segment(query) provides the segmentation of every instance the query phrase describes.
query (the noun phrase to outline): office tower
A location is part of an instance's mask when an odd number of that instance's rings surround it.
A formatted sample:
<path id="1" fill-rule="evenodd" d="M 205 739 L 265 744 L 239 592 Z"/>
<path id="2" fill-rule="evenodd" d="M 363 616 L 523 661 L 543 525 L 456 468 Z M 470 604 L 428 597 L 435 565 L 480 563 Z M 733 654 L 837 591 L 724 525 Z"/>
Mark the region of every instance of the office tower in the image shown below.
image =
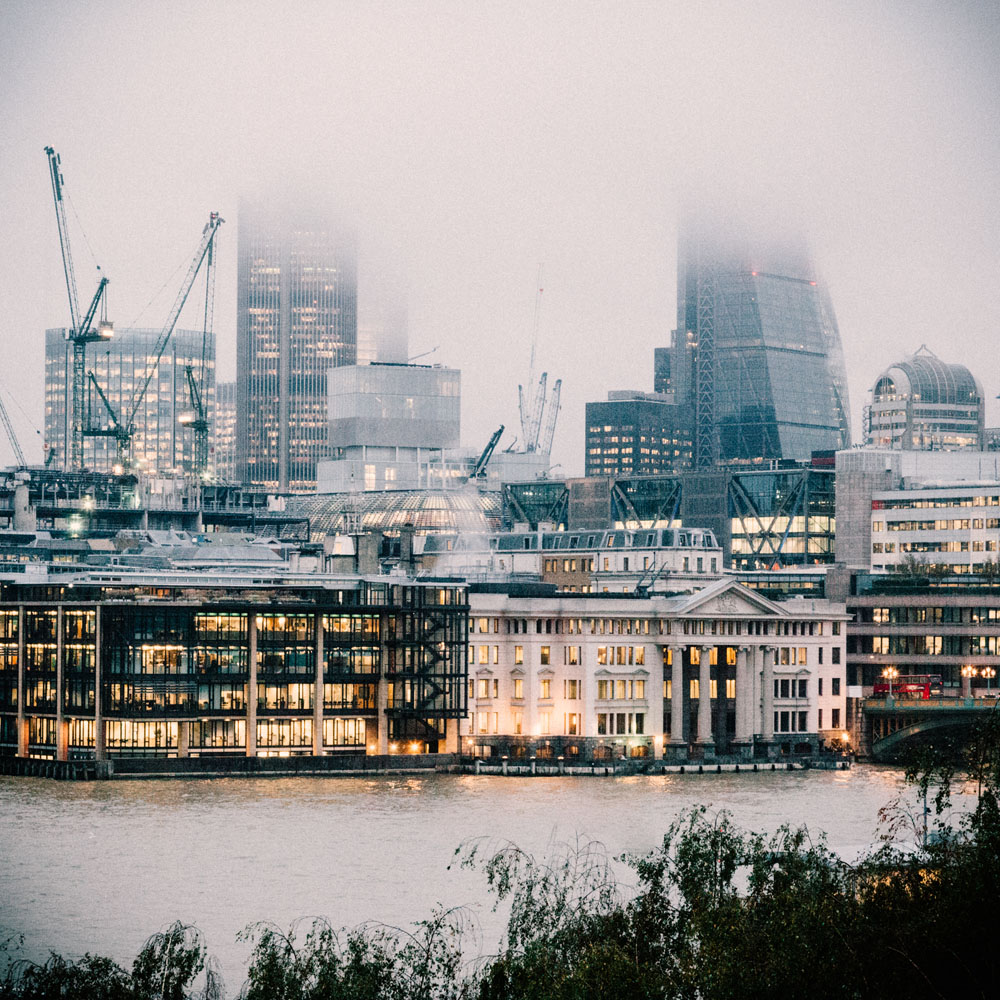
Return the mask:
<path id="1" fill-rule="evenodd" d="M 682 223 L 678 257 L 678 315 L 670 374 L 677 401 L 688 406 L 694 415 L 695 467 L 706 468 L 720 461 L 771 459 L 808 460 L 812 452 L 849 446 L 849 407 L 846 375 L 838 328 L 830 300 L 815 271 L 800 237 L 786 237 L 763 226 L 753 227 L 734 219 L 705 214 Z"/>
<path id="2" fill-rule="evenodd" d="M 236 382 L 219 382 L 216 386 L 216 396 L 215 419 L 211 429 L 211 443 L 210 466 L 216 479 L 225 482 L 236 482 Z"/>
<path id="3" fill-rule="evenodd" d="M 460 434 L 461 372 L 439 366 L 374 363 L 333 369 L 328 373 L 330 460 L 319 463 L 319 491 L 325 493 L 370 491 L 387 489 L 446 488 L 467 481 L 469 466 L 451 451 L 458 446 Z"/>
<path id="4" fill-rule="evenodd" d="M 889 367 L 878 377 L 872 390 L 872 401 L 866 417 L 866 444 L 901 449 L 948 451 L 963 449 L 980 449 L 984 448 L 985 401 L 981 385 L 965 366 L 943 362 L 924 346 L 913 355 Z"/>
<path id="5" fill-rule="evenodd" d="M 237 424 L 237 473 L 242 482 L 282 491 L 312 490 L 316 484 L 316 463 L 327 455 L 327 412 L 326 375 L 328 368 L 356 363 L 356 239 L 354 233 L 327 215 L 242 203 L 238 223 Z"/>
<path id="6" fill-rule="evenodd" d="M 170 475 L 191 472 L 194 465 L 194 431 L 179 419 L 192 409 L 185 369 L 191 366 L 197 380 L 201 365 L 203 332 L 175 328 L 134 417 L 135 430 L 132 442 L 132 468 L 137 471 Z M 140 388 L 155 359 L 154 352 L 161 330 L 116 328 L 114 338 L 87 346 L 86 369 L 92 372 L 120 421 L 124 422 L 135 391 Z M 71 413 L 72 343 L 66 339 L 64 328 L 46 330 L 45 342 L 45 439 L 53 467 L 67 469 Z M 93 384 L 88 384 L 84 418 L 83 467 L 93 471 L 112 472 L 116 462 L 116 444 L 114 436 L 86 434 L 86 430 L 109 430 L 113 423 Z M 204 399 L 211 427 L 215 401 L 215 339 L 210 333 L 205 348 Z"/>
<path id="7" fill-rule="evenodd" d="M 665 393 L 672 392 L 673 387 L 671 377 L 671 348 L 654 348 L 654 384 L 653 388 L 655 393 Z"/>
<path id="8" fill-rule="evenodd" d="M 677 471 L 690 465 L 692 445 L 690 417 L 685 407 L 677 406 L 670 394 L 627 391 L 611 391 L 607 401 L 586 403 L 586 443 L 585 476 L 612 476 L 653 475 Z"/>

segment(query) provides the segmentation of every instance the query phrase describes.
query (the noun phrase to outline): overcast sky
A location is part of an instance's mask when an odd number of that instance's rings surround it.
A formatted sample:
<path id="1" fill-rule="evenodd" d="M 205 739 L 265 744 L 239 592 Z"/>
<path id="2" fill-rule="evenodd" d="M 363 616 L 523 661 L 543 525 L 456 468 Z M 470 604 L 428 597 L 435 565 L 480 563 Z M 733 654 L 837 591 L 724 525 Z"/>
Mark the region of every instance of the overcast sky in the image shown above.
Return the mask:
<path id="1" fill-rule="evenodd" d="M 693 185 L 758 204 L 782 205 L 805 220 L 818 266 L 830 287 L 844 343 L 857 434 L 866 394 L 879 370 L 925 343 L 944 360 L 967 364 L 985 385 L 989 423 L 998 423 L 1000 132 L 997 113 L 1000 7 L 988 2 L 596 3 L 254 3 L 54 2 L 0 0 L 0 332 L 5 356 L 0 387 L 30 459 L 41 456 L 43 331 L 68 319 L 44 145 L 62 154 L 81 300 L 96 287 L 95 261 L 110 279 L 111 315 L 119 325 L 161 326 L 211 209 L 230 220 L 221 235 L 216 317 L 221 377 L 235 375 L 236 206 L 240 194 L 283 190 L 342 203 L 357 218 L 360 239 L 395 246 L 408 271 L 411 355 L 441 345 L 432 359 L 463 371 L 463 441 L 481 447 L 498 424 L 517 427 L 516 385 L 526 378 L 539 263 L 544 265 L 538 363 L 565 383 L 553 458 L 569 474 L 583 473 L 583 404 L 618 388 L 652 389 L 652 348 L 668 343 L 675 316 L 676 221 L 679 197 Z M 197 326 L 196 307 L 180 324 Z M 12 453 L 0 437 L 0 462 Z"/>

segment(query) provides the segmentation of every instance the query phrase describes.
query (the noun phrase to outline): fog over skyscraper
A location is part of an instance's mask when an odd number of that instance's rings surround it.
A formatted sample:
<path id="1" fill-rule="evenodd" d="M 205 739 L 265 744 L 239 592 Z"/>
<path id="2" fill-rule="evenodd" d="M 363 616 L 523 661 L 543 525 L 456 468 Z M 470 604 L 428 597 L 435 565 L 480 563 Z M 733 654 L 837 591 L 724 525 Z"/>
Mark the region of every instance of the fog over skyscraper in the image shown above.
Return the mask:
<path id="1" fill-rule="evenodd" d="M 355 364 L 357 337 L 357 250 L 355 232 L 324 211 L 241 202 L 238 229 L 237 401 L 237 474 L 243 482 L 280 490 L 309 490 L 315 487 L 317 461 L 327 455 L 326 373 L 330 367 Z"/>
<path id="2" fill-rule="evenodd" d="M 850 443 L 848 390 L 840 336 L 830 299 L 815 271 L 803 238 L 765 221 L 754 226 L 742 220 L 705 213 L 683 220 L 678 251 L 678 311 L 669 374 L 658 373 L 659 381 L 674 391 L 677 402 L 689 405 L 695 423 L 695 465 L 703 468 L 717 461 L 764 458 L 808 460 L 812 451 L 847 447 Z"/>

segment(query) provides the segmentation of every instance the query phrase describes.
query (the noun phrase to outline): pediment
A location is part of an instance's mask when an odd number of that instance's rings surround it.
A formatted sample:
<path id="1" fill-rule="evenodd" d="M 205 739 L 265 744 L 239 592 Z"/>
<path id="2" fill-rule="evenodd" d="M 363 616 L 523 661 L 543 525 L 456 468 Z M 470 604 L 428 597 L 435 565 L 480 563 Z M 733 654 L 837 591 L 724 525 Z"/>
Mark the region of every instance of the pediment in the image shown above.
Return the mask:
<path id="1" fill-rule="evenodd" d="M 754 591 L 733 580 L 724 579 L 691 595 L 677 611 L 684 616 L 719 617 L 744 617 L 765 618 L 770 617 L 783 618 L 788 616 L 781 607 Z"/>
<path id="2" fill-rule="evenodd" d="M 525 676 L 525 672 L 523 668 L 519 666 L 516 666 L 510 670 L 511 676 L 518 676 L 522 677 Z"/>

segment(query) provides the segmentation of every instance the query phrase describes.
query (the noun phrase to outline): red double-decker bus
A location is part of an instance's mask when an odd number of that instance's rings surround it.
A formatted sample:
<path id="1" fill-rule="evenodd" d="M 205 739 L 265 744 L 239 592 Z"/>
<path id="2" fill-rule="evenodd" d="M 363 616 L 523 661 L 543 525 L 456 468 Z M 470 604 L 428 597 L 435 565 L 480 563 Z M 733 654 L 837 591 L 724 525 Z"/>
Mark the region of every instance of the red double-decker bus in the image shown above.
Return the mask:
<path id="1" fill-rule="evenodd" d="M 916 699 L 927 699 L 933 697 L 940 697 L 943 692 L 942 679 L 940 675 L 918 674 L 905 675 L 901 674 L 890 681 L 882 676 L 874 682 L 873 694 L 877 696 L 885 696 L 891 693 L 894 697 Z"/>

